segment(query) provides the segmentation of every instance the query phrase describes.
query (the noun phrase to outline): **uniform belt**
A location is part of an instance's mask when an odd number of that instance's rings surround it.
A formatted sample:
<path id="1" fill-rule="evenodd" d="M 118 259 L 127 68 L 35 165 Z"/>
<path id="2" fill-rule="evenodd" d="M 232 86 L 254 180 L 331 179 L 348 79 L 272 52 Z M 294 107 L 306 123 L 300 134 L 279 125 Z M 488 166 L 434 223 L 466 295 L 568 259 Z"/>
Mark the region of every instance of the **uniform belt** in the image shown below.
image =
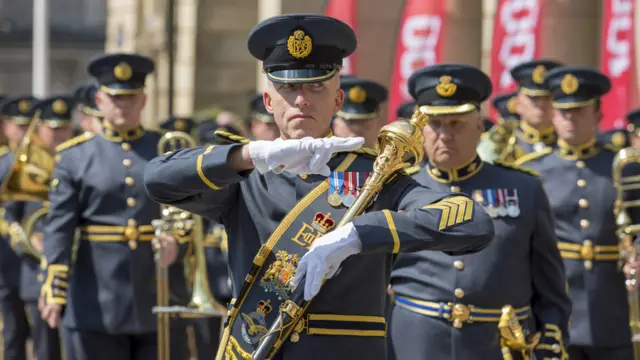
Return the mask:
<path id="1" fill-rule="evenodd" d="M 416 313 L 432 317 L 446 319 L 452 322 L 456 328 L 460 328 L 464 323 L 485 322 L 499 322 L 502 314 L 502 309 L 486 309 L 464 304 L 448 302 L 436 302 L 426 301 L 399 296 L 395 296 L 395 303 L 399 306 Z M 515 310 L 518 320 L 526 319 L 529 315 L 530 309 L 529 305 Z"/>
<path id="2" fill-rule="evenodd" d="M 102 242 L 120 242 L 125 241 L 129 242 L 134 241 L 151 241 L 155 236 L 155 231 L 152 225 L 145 225 L 135 226 L 133 225 L 127 226 L 93 225 L 81 227 L 82 239 L 84 240 Z"/>
<path id="3" fill-rule="evenodd" d="M 561 255 L 563 259 L 581 260 L 585 262 L 585 268 L 591 269 L 593 261 L 618 261 L 620 257 L 619 245 L 598 245 L 594 246 L 591 240 L 585 240 L 583 244 L 579 244 L 564 242 L 558 242 L 558 246 Z"/>

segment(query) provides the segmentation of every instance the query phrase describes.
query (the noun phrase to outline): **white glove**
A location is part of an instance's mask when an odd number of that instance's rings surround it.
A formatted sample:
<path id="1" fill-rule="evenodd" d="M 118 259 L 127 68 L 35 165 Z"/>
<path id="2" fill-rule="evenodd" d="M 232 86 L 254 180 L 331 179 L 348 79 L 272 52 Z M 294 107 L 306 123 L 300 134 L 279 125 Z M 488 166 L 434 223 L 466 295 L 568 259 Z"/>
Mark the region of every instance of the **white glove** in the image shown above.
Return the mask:
<path id="1" fill-rule="evenodd" d="M 330 176 L 330 170 L 327 164 L 333 153 L 347 151 L 351 151 L 360 148 L 364 142 L 364 138 L 360 137 L 352 138 L 329 137 L 316 139 L 310 137 L 306 137 L 302 139 L 287 140 L 279 139 L 272 141 L 253 141 L 249 143 L 249 152 L 255 168 L 262 174 L 269 171 L 272 171 L 277 174 L 283 171 L 299 174 L 320 174 L 326 176 Z"/>
<path id="2" fill-rule="evenodd" d="M 319 292 L 324 280 L 333 277 L 336 273 L 340 265 L 347 257 L 360 253 L 362 250 L 362 244 L 358 234 L 353 224 L 349 223 L 315 240 L 312 244 L 309 251 L 305 254 L 299 262 L 294 279 L 294 285 L 296 289 L 305 273 L 306 275 L 304 294 L 304 299 L 307 301 L 313 298 Z"/>

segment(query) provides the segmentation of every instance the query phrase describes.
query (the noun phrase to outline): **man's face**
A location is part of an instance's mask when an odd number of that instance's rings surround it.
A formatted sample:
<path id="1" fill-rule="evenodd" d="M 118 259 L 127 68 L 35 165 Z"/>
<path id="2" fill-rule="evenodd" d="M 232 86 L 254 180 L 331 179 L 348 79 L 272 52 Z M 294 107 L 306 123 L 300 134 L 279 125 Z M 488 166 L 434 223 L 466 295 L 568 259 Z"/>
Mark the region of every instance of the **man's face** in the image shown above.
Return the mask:
<path id="1" fill-rule="evenodd" d="M 126 95 L 110 95 L 100 91 L 96 93 L 96 103 L 104 115 L 104 118 L 117 128 L 130 129 L 139 125 L 141 120 L 140 117 L 146 103 L 146 95 L 141 93 Z"/>
<path id="2" fill-rule="evenodd" d="M 516 111 L 526 123 L 537 128 L 549 126 L 551 125 L 551 118 L 553 109 L 552 104 L 552 100 L 550 96 L 530 96 L 518 92 L 516 106 Z"/>
<path id="3" fill-rule="evenodd" d="M 425 151 L 430 161 L 437 167 L 444 169 L 450 169 L 457 168 L 463 165 L 473 158 L 476 154 L 476 147 L 483 131 L 483 126 L 481 117 L 478 111 L 462 114 L 440 115 L 433 115 L 429 116 L 428 124 L 423 129 Z"/>
<path id="4" fill-rule="evenodd" d="M 65 141 L 73 137 L 73 128 L 70 124 L 61 126 L 56 128 L 52 128 L 42 124 L 38 126 L 38 135 L 43 142 L 45 147 L 46 147 L 52 152 L 54 152 L 56 147 Z"/>
<path id="5" fill-rule="evenodd" d="M 380 122 L 378 118 L 367 119 L 347 120 L 340 117 L 335 117 L 333 124 L 333 130 L 335 135 L 339 137 L 363 137 L 365 141 L 364 147 L 374 148 L 376 146 L 378 134 L 381 126 Z"/>
<path id="6" fill-rule="evenodd" d="M 256 140 L 274 140 L 280 137 L 280 130 L 275 122 L 267 123 L 264 122 L 259 119 L 251 119 L 251 132 L 253 136 Z"/>
<path id="7" fill-rule="evenodd" d="M 285 84 L 269 82 L 267 91 L 263 95 L 264 103 L 267 110 L 274 115 L 275 121 L 280 131 L 280 136 L 285 139 L 300 139 L 306 137 L 320 138 L 328 134 L 332 115 L 341 108 L 344 98 L 344 92 L 339 87 L 339 77 L 336 76 L 324 82 L 299 84 Z"/>
<path id="8" fill-rule="evenodd" d="M 21 142 L 27 130 L 29 125 L 17 125 L 14 121 L 10 120 L 5 120 L 3 123 L 3 129 L 9 141 L 15 144 L 17 144 Z"/>
<path id="9" fill-rule="evenodd" d="M 553 123 L 559 138 L 564 140 L 571 145 L 582 145 L 592 140 L 596 133 L 598 124 L 602 116 L 601 112 L 596 104 L 589 104 L 584 106 L 567 109 L 554 109 L 553 116 Z"/>

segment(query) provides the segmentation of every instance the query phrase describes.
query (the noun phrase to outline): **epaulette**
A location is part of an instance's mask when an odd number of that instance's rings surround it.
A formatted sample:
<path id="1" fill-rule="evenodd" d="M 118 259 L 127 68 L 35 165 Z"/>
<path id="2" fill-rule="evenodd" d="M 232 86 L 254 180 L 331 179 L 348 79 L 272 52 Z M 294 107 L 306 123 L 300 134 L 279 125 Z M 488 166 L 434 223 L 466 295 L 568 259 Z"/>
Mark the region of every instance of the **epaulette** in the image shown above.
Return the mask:
<path id="1" fill-rule="evenodd" d="M 619 147 L 614 145 L 610 143 L 605 143 L 603 146 L 603 148 L 607 150 L 612 152 L 616 152 L 616 153 L 623 149 L 623 147 Z"/>
<path id="2" fill-rule="evenodd" d="M 58 153 L 60 152 L 76 146 L 87 141 L 91 139 L 95 136 L 95 134 L 91 132 L 85 132 L 83 134 L 70 139 L 62 143 L 56 147 L 56 152 Z"/>
<path id="3" fill-rule="evenodd" d="M 525 155 L 517 159 L 513 162 L 513 165 L 521 165 L 525 163 L 541 157 L 552 153 L 554 149 L 550 147 L 546 147 L 542 150 L 537 152 L 533 152 Z"/>
<path id="4" fill-rule="evenodd" d="M 536 171 L 526 167 L 510 163 L 508 163 L 498 160 L 496 160 L 493 164 L 501 167 L 518 171 L 537 177 L 541 175 Z"/>
<path id="5" fill-rule="evenodd" d="M 372 158 L 376 158 L 378 155 L 378 151 L 374 149 L 370 148 L 360 148 L 349 152 L 354 153 L 361 155 L 367 156 Z"/>
<path id="6" fill-rule="evenodd" d="M 222 141 L 226 142 L 230 144 L 247 144 L 251 141 L 250 140 L 238 135 L 233 134 L 229 132 L 222 130 L 216 130 L 214 133 L 216 137 L 217 138 Z"/>
<path id="7" fill-rule="evenodd" d="M 5 145 L 1 145 L 3 146 L 0 146 L 0 156 L 3 156 L 7 154 L 11 151 L 9 147 L 10 146 Z"/>
<path id="8" fill-rule="evenodd" d="M 420 165 L 413 165 L 415 166 L 411 166 L 401 169 L 400 172 L 401 173 L 405 175 L 412 175 L 418 173 L 420 170 Z"/>

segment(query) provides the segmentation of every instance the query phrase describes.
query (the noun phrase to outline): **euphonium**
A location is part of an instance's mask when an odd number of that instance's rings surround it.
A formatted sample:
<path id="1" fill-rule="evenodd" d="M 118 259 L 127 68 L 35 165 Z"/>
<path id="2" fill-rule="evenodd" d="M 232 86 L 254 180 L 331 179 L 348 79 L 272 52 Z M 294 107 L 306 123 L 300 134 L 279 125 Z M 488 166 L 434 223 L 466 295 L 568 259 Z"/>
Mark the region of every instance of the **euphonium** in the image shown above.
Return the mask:
<path id="1" fill-rule="evenodd" d="M 26 255 L 36 261 L 40 261 L 42 257 L 41 251 L 36 250 L 31 241 L 35 225 L 48 211 L 47 201 L 50 182 L 55 165 L 54 156 L 43 146 L 42 141 L 35 132 L 38 121 L 38 113 L 30 123 L 21 143 L 17 148 L 14 155 L 14 162 L 5 180 L 0 187 L 0 202 L 5 203 L 9 201 L 41 201 L 45 203 L 43 208 L 33 213 L 23 220 L 22 224 L 13 223 L 8 225 L 8 232 L 10 236 L 12 247 L 22 254 Z"/>
<path id="2" fill-rule="evenodd" d="M 614 204 L 614 214 L 616 221 L 620 252 L 620 266 L 635 261 L 638 255 L 638 251 L 633 244 L 634 237 L 640 232 L 640 224 L 634 224 L 626 209 L 640 206 L 640 199 L 635 199 L 625 200 L 625 196 L 627 192 L 640 190 L 640 175 L 628 176 L 623 176 L 624 169 L 631 164 L 640 163 L 640 149 L 628 148 L 624 148 L 618 152 L 614 159 L 612 166 L 612 174 L 613 184 L 616 189 L 616 200 Z M 638 281 L 636 272 L 632 269 L 630 272 L 630 278 L 626 279 L 625 283 L 628 291 L 628 296 L 630 319 L 630 324 L 634 349 L 634 357 L 636 360 L 640 359 L 640 298 L 638 294 Z"/>
<path id="3" fill-rule="evenodd" d="M 50 182 L 55 165 L 55 160 L 53 155 L 43 146 L 42 141 L 35 132 L 38 121 L 38 115 L 36 115 L 30 124 L 21 143 L 16 149 L 14 162 L 5 180 L 0 187 L 0 202 L 15 201 L 47 201 Z"/>
<path id="4" fill-rule="evenodd" d="M 169 314 L 178 314 L 185 317 L 214 316 L 221 316 L 226 314 L 226 307 L 216 301 L 210 290 L 206 262 L 204 244 L 204 232 L 202 218 L 172 206 L 161 205 L 161 219 L 155 220 L 151 223 L 156 230 L 156 236 L 164 232 L 184 236 L 188 233 L 192 233 L 195 262 L 195 273 L 193 277 L 192 295 L 189 303 L 186 307 L 176 306 L 169 306 L 169 288 L 168 271 L 160 265 L 156 265 L 157 305 L 152 311 L 158 315 L 158 360 L 169 360 Z M 165 133 L 158 143 L 158 155 L 184 148 L 196 147 L 196 141 L 186 133 L 178 131 Z M 158 261 L 158 253 L 155 260 Z"/>

